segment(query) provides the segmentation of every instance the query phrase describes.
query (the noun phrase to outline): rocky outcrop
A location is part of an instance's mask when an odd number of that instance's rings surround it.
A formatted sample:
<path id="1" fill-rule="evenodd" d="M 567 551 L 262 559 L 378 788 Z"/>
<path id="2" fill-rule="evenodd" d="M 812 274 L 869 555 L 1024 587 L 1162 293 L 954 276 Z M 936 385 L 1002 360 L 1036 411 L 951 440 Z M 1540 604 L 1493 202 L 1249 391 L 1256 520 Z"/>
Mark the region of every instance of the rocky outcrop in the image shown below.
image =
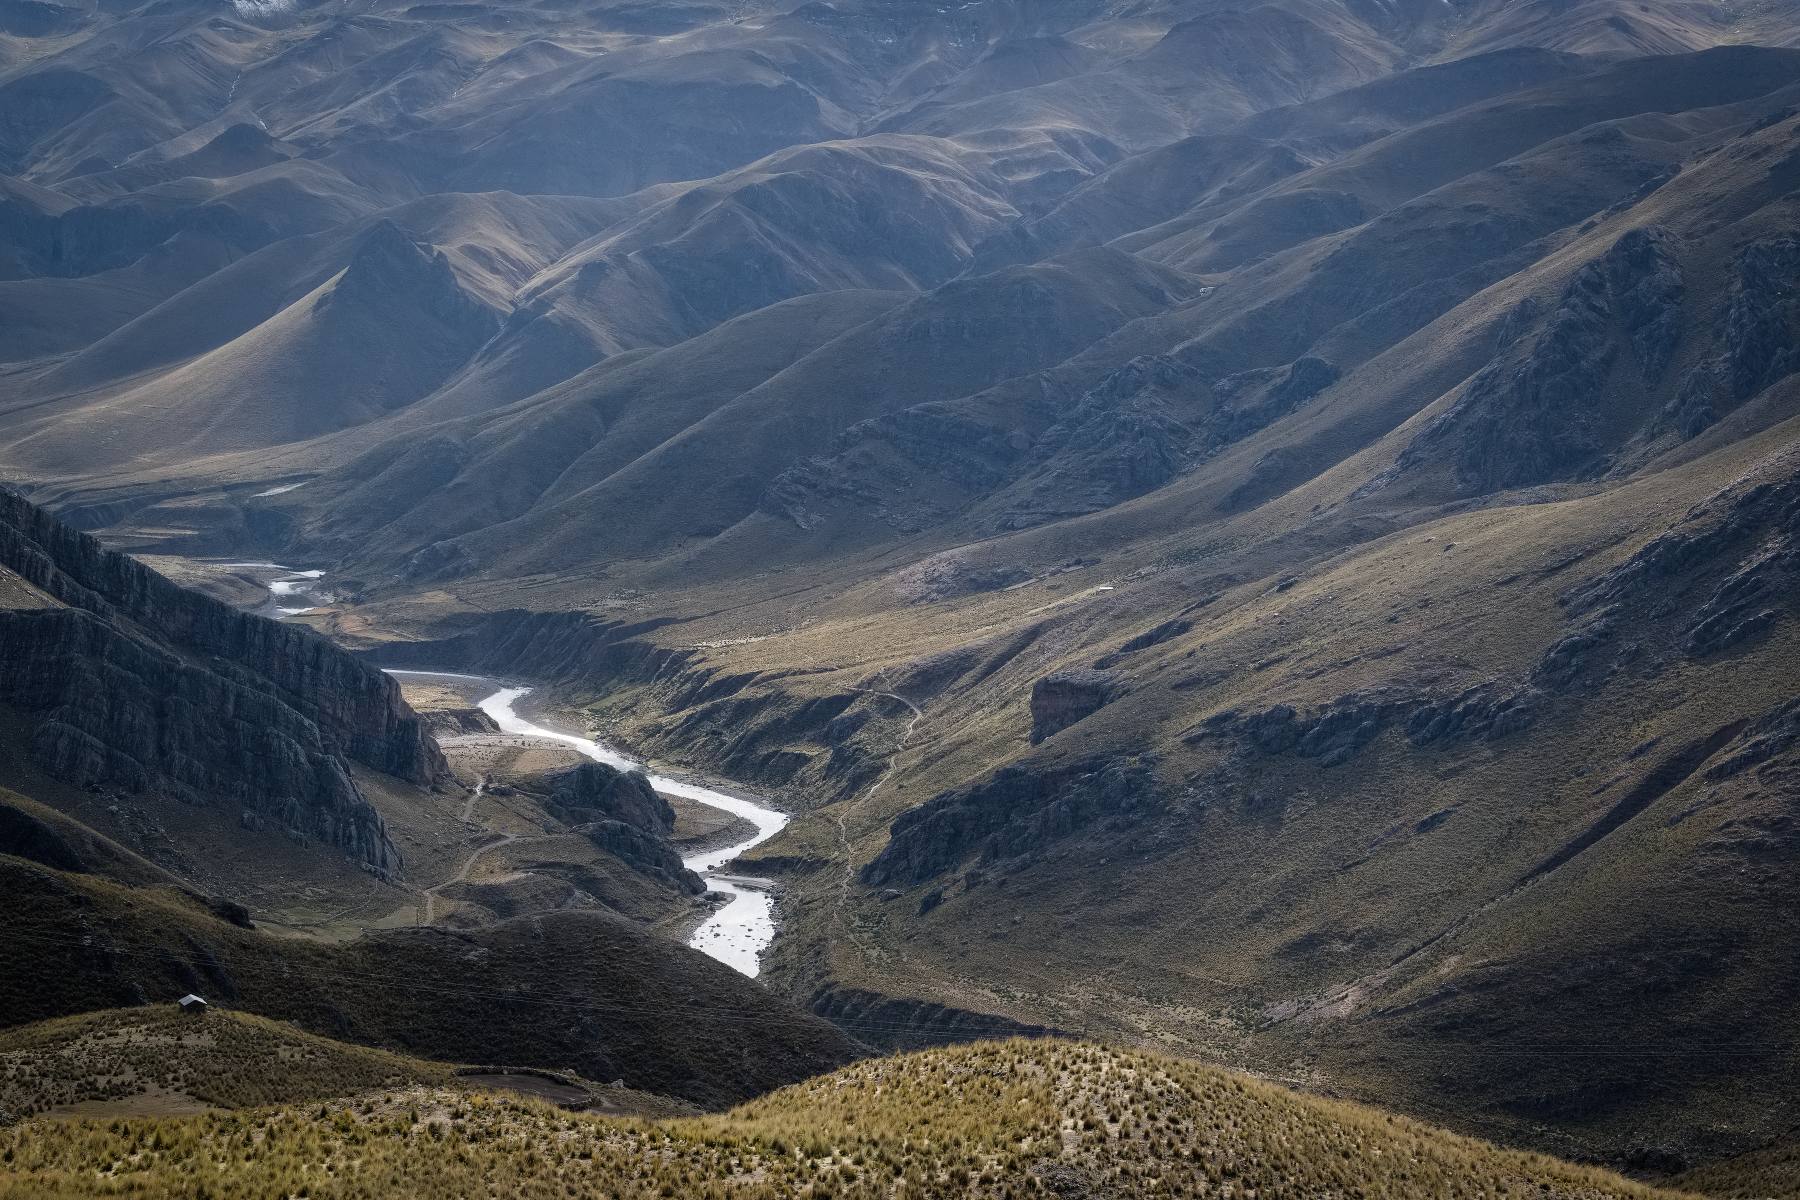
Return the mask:
<path id="1" fill-rule="evenodd" d="M 1800 604 L 1800 472 L 1790 465 L 1776 477 L 1733 486 L 1720 492 L 1618 566 L 1568 591 L 1561 600 L 1571 615 L 1588 618 L 1581 636 L 1585 650 L 1611 638 L 1625 616 L 1642 632 L 1657 624 L 1673 624 L 1675 645 L 1686 654 L 1698 657 L 1725 651 L 1759 635 Z M 1676 598 L 1692 596 L 1684 606 Z"/>
<path id="2" fill-rule="evenodd" d="M 966 595 L 1001 590 L 1032 578 L 1029 572 L 1012 564 L 985 562 L 967 550 L 953 550 L 929 557 L 902 571 L 896 578 L 895 587 L 901 597 L 911 603 L 933 603 Z"/>
<path id="3" fill-rule="evenodd" d="M 1745 248 L 1737 259 L 1737 279 L 1726 317 L 1723 339 L 1733 396 L 1744 401 L 1781 378 L 1800 370 L 1800 300 L 1793 283 L 1800 274 L 1800 239 L 1790 235 L 1759 242 Z"/>
<path id="4" fill-rule="evenodd" d="M 945 793 L 895 818 L 886 848 L 860 871 L 861 882 L 873 886 L 913 886 L 949 871 L 975 856 L 982 863 L 1025 857 L 1110 817 L 1132 818 L 1147 811 L 1155 799 L 1155 783 L 1146 764 L 1120 759 L 1093 759 L 1055 770 L 1012 765 L 973 785 Z"/>
<path id="5" fill-rule="evenodd" d="M 637 771 L 625 772 L 600 762 L 588 762 L 553 777 L 550 803 L 556 806 L 561 818 L 572 823 L 599 818 L 628 824 L 654 836 L 667 837 L 672 833 L 676 816 L 666 799 L 655 791 L 646 775 Z"/>
<path id="6" fill-rule="evenodd" d="M 1524 352 L 1515 352 L 1526 340 L 1514 331 L 1513 344 L 1472 378 L 1461 398 L 1414 439 L 1399 460 L 1401 470 L 1416 469 L 1446 451 L 1459 489 L 1468 495 L 1530 485 L 1568 476 L 1593 463 L 1603 451 L 1599 427 L 1604 387 L 1619 356 L 1617 329 L 1621 327 L 1646 379 L 1653 382 L 1667 367 L 1679 339 L 1681 305 L 1686 292 L 1674 236 L 1656 227 L 1623 234 L 1606 253 L 1576 271 L 1540 332 Z"/>
<path id="7" fill-rule="evenodd" d="M 1414 448 L 1455 440 L 1454 467 L 1459 487 L 1470 493 L 1523 485 L 1549 479 L 1592 458 L 1599 451 L 1589 426 L 1589 405 L 1611 368 L 1615 350 L 1611 345 L 1600 272 L 1581 271 L 1523 363 L 1510 371 L 1496 362 L 1476 375 L 1462 400 L 1424 433 Z M 1412 456 L 1402 456 L 1401 467 L 1412 466 Z"/>
<path id="8" fill-rule="evenodd" d="M 1662 377 L 1679 342 L 1682 303 L 1686 295 L 1684 275 L 1677 258 L 1679 242 L 1670 231 L 1654 226 L 1632 230 L 1620 237 L 1600 262 L 1615 313 L 1623 325 L 1646 378 L 1652 384 Z"/>
<path id="9" fill-rule="evenodd" d="M 1347 761 L 1377 736 L 1392 719 L 1409 711 L 1417 702 L 1411 697 L 1388 694 L 1358 694 L 1343 696 L 1313 711 L 1303 712 L 1286 703 L 1249 714 L 1230 709 L 1213 715 L 1186 737 L 1190 744 L 1226 737 L 1242 740 L 1267 754 L 1296 753 L 1331 768 Z"/>
<path id="10" fill-rule="evenodd" d="M 307 630 L 253 616 L 176 585 L 137 563 L 62 525 L 15 494 L 0 492 L 0 564 L 58 603 L 0 610 L 0 655 L 9 667 L 0 680 L 0 700 L 24 713 L 30 724 L 32 753 L 42 767 L 76 785 L 163 794 L 199 805 L 227 804 L 261 822 L 336 846 L 378 872 L 397 869 L 400 855 L 351 775 L 354 764 L 423 785 L 448 775 L 445 761 L 422 721 L 405 703 L 395 682 Z"/>
<path id="11" fill-rule="evenodd" d="M 705 883 L 699 875 L 684 866 L 679 855 L 666 839 L 623 822 L 608 820 L 575 825 L 575 831 L 637 872 L 650 877 L 677 891 L 698 896 L 706 891 Z"/>
<path id="12" fill-rule="evenodd" d="M 1021 528 L 1065 516 L 1102 509 L 1163 486 L 1185 466 L 1193 436 L 1185 420 L 1208 396 L 1208 383 L 1196 369 L 1164 354 L 1136 358 L 1111 372 L 1040 436 L 1032 448 L 1032 466 L 1021 488 L 1023 496 L 1009 504 L 1000 524 L 1007 528 Z"/>
<path id="13" fill-rule="evenodd" d="M 1317 357 L 1305 356 L 1284 367 L 1243 372 L 1220 380 L 1212 389 L 1216 407 L 1208 424 L 1209 450 L 1215 450 L 1242 439 L 1306 405 L 1339 379 L 1341 373 L 1333 364 Z"/>
<path id="14" fill-rule="evenodd" d="M 1696 657 L 1724 651 L 1753 639 L 1775 624 L 1796 587 L 1800 587 L 1800 556 L 1792 548 L 1765 553 L 1726 580 L 1699 611 L 1686 637 L 1685 648 Z"/>
<path id="15" fill-rule="evenodd" d="M 1453 697 L 1425 702 L 1413 709 L 1406 722 L 1406 735 L 1413 745 L 1422 747 L 1454 739 L 1497 740 L 1531 727 L 1537 720 L 1541 695 L 1533 688 L 1508 689 L 1491 682 L 1474 686 Z"/>
<path id="16" fill-rule="evenodd" d="M 1121 688 L 1116 676 L 1101 670 L 1072 670 L 1056 672 L 1036 681 L 1031 692 L 1030 709 L 1032 718 L 1031 741 L 1036 744 L 1090 716 L 1115 698 Z"/>
<path id="17" fill-rule="evenodd" d="M 1096 661 L 1094 665 L 1097 670 L 1107 670 L 1117 665 L 1130 655 L 1181 636 L 1192 630 L 1194 624 L 1191 620 L 1179 617 L 1161 623 L 1151 629 L 1124 642 L 1114 651 Z"/>
<path id="18" fill-rule="evenodd" d="M 498 726 L 487 714 L 476 708 L 455 708 L 451 709 L 434 709 L 421 714 L 435 738 L 444 738 L 477 734 L 489 734 L 498 732 Z"/>
<path id="19" fill-rule="evenodd" d="M 1008 504 L 998 524 L 1005 528 L 1021 528 L 1066 516 L 1100 510 L 1160 488 L 1188 468 L 1306 405 L 1340 376 L 1336 368 L 1321 358 L 1305 357 L 1280 367 L 1242 372 L 1214 382 L 1196 368 L 1168 354 L 1136 357 L 1107 375 L 1039 438 L 1032 448 L 1032 466 L 1020 486 L 1021 497 Z"/>
<path id="20" fill-rule="evenodd" d="M 681 891 L 697 895 L 706 889 L 699 876 L 686 868 L 669 840 L 677 817 L 667 800 L 655 791 L 646 775 L 638 771 L 622 771 L 600 762 L 588 762 L 553 777 L 548 803 L 554 815 L 634 869 Z"/>
<path id="21" fill-rule="evenodd" d="M 1691 438 L 1717 420 L 1718 416 L 1800 369 L 1800 302 L 1792 283 L 1800 271 L 1800 238 L 1784 236 L 1754 243 L 1740 251 L 1735 264 L 1736 276 L 1728 305 L 1713 337 L 1717 352 L 1692 367 L 1664 414 L 1664 424 Z"/>
<path id="22" fill-rule="evenodd" d="M 1186 469 L 1305 405 L 1339 377 L 1338 369 L 1316 356 L 1219 379 L 1169 353 L 1133 357 L 1081 392 L 1049 377 L 1035 378 L 1024 421 L 999 423 L 938 400 L 860 422 L 837 437 L 829 453 L 795 464 L 772 483 L 761 499 L 762 509 L 806 529 L 818 527 L 833 507 L 860 508 L 903 532 L 925 528 L 990 496 L 998 501 L 982 523 L 993 530 L 1012 530 L 1107 508 L 1163 487 Z M 916 486 L 921 475 L 946 481 L 941 499 Z"/>
<path id="23" fill-rule="evenodd" d="M 1579 685 L 1591 685 L 1604 679 L 1610 672 L 1612 660 L 1607 652 L 1618 629 L 1617 609 L 1608 609 L 1599 613 L 1583 627 L 1560 638 L 1547 649 L 1533 669 L 1532 676 L 1534 682 L 1552 691 L 1567 691 Z"/>
<path id="24" fill-rule="evenodd" d="M 941 508 L 922 505 L 915 496 L 899 504 L 870 482 L 880 477 L 883 462 L 891 457 L 974 491 L 1001 485 L 1029 449 L 1030 439 L 1021 432 L 969 419 L 947 404 L 933 401 L 859 422 L 837 436 L 827 454 L 811 457 L 789 468 L 772 481 L 759 502 L 762 510 L 791 521 L 804 530 L 822 523 L 821 511 L 842 503 L 864 508 L 903 532 L 923 528 L 946 514 Z"/>
<path id="25" fill-rule="evenodd" d="M 1665 407 L 1660 419 L 1663 428 L 1672 430 L 1684 438 L 1693 438 L 1717 421 L 1719 411 L 1717 399 L 1724 389 L 1719 362 L 1709 361 L 1697 365 L 1684 376 L 1674 396 Z"/>
<path id="26" fill-rule="evenodd" d="M 1530 727 L 1537 720 L 1540 695 L 1533 687 L 1509 688 L 1491 680 L 1448 696 L 1395 687 L 1348 694 L 1306 711 L 1284 703 L 1250 713 L 1227 709 L 1206 719 L 1183 739 L 1192 744 L 1233 739 L 1265 754 L 1294 754 L 1330 769 L 1348 762 L 1390 727 L 1401 727 L 1412 746 L 1423 747 L 1459 740 L 1496 740 Z"/>
<path id="27" fill-rule="evenodd" d="M 1721 755 L 1705 772 L 1706 782 L 1716 783 L 1750 774 L 1765 782 L 1791 787 L 1800 777 L 1796 759 L 1800 757 L 1800 700 L 1794 700 L 1780 706 L 1741 730 L 1736 740 L 1723 748 Z"/>

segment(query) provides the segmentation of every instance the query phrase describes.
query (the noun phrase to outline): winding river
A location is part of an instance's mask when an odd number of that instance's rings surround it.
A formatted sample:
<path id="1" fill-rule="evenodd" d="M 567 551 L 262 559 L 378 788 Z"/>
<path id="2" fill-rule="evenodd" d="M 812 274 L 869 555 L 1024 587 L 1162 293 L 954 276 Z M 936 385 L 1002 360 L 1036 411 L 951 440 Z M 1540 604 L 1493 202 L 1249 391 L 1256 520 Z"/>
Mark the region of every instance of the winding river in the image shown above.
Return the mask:
<path id="1" fill-rule="evenodd" d="M 787 815 L 743 798 L 672 777 L 646 772 L 653 787 L 659 792 L 704 804 L 748 821 L 755 829 L 754 836 L 721 848 L 699 852 L 684 859 L 685 866 L 702 876 L 710 890 L 728 899 L 690 937 L 687 944 L 750 977 L 758 975 L 761 955 L 776 934 L 773 900 L 768 881 L 722 870 L 741 855 L 772 837 L 788 823 Z M 533 689 L 508 685 L 491 677 L 442 671 L 389 669 L 388 674 L 399 677 L 433 678 L 488 684 L 496 689 L 478 703 L 503 733 L 565 743 L 595 761 L 624 770 L 643 770 L 639 763 L 596 740 L 542 726 L 520 715 L 516 705 Z M 267 581 L 271 599 L 258 612 L 279 619 L 311 610 L 294 602 L 319 598 L 314 593 L 324 572 L 295 570 L 272 563 L 230 563 L 223 566 L 274 571 L 280 576 Z"/>

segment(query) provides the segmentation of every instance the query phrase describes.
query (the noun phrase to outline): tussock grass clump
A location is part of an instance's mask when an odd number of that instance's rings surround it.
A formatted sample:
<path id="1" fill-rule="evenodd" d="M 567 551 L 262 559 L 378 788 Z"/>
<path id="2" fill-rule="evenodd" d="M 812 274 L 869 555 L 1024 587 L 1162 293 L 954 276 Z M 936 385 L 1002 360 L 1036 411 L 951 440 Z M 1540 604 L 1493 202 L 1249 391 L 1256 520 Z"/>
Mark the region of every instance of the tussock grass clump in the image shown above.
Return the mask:
<path id="1" fill-rule="evenodd" d="M 1297 1095 L 1214 1069 L 1140 1053 L 1075 1043 L 1004 1042 L 924 1052 L 864 1063 L 788 1088 L 722 1115 L 651 1122 L 574 1115 L 528 1100 L 425 1085 L 330 1103 L 160 1120 L 38 1122 L 0 1136 L 0 1197 L 115 1196 L 341 1197 L 490 1195 L 532 1200 L 580 1196 L 753 1200 L 800 1196 L 823 1198 L 1106 1196 L 1497 1200 L 1506 1196 L 1595 1200 L 1670 1196 L 1607 1173 L 1496 1147 L 1364 1108 Z"/>
<path id="2" fill-rule="evenodd" d="M 196 1018 L 168 1006 L 95 1012 L 0 1032 L 0 1122 L 18 1121 L 56 1108 L 92 1102 L 123 1101 L 146 1094 L 179 1096 L 216 1107 L 243 1108 L 346 1095 L 415 1083 L 448 1081 L 451 1068 L 370 1048 L 358 1047 L 304 1033 L 286 1024 L 242 1013 L 215 1011 Z"/>

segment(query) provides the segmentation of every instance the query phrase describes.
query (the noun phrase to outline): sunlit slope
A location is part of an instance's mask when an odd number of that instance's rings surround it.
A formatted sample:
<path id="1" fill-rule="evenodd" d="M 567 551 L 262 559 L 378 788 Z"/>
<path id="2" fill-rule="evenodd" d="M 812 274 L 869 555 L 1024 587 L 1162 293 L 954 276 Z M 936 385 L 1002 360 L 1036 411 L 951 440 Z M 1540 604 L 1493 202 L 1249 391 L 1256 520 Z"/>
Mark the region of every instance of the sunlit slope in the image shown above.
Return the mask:
<path id="1" fill-rule="evenodd" d="M 106 1010 L 0 1031 L 0 1121 L 17 1121 L 40 1115 L 155 1115 L 201 1108 L 237 1108 L 351 1095 L 381 1088 L 451 1081 L 451 1069 L 445 1065 L 314 1036 L 287 1024 L 239 1012 L 214 1011 L 197 1018 L 168 1003 L 143 1008 Z"/>
<path id="2" fill-rule="evenodd" d="M 1494 1147 L 1372 1110 L 1306 1097 L 1190 1063 L 1077 1043 L 989 1043 L 869 1062 L 779 1092 L 721 1117 L 654 1123 L 621 1123 L 564 1113 L 538 1104 L 425 1087 L 302 1109 L 274 1109 L 164 1121 L 36 1123 L 0 1137 L 0 1154 L 11 1164 L 0 1197 L 219 1194 L 240 1197 L 460 1196 L 477 1192 L 527 1198 L 575 1195 L 753 1197 L 1279 1196 L 1467 1200 L 1504 1194 L 1587 1200 L 1671 1196 L 1600 1171 Z"/>

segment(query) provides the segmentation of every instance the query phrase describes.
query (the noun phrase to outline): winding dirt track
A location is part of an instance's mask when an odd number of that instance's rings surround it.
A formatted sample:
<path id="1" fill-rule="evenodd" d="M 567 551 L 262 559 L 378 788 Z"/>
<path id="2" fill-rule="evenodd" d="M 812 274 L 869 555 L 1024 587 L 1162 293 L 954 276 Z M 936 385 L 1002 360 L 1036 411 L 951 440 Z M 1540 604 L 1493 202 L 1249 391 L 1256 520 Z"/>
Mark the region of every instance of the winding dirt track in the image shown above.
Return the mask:
<path id="1" fill-rule="evenodd" d="M 478 848 L 471 853 L 455 876 L 423 892 L 426 901 L 422 924 L 429 925 L 434 920 L 436 895 L 442 889 L 466 881 L 476 862 L 489 852 L 517 842 L 538 839 L 524 838 L 516 834 L 504 834 Z"/>
<path id="2" fill-rule="evenodd" d="M 461 813 L 461 819 L 465 824 L 473 821 L 474 808 L 481 796 L 485 794 L 487 783 L 487 776 L 478 776 L 478 781 Z"/>

